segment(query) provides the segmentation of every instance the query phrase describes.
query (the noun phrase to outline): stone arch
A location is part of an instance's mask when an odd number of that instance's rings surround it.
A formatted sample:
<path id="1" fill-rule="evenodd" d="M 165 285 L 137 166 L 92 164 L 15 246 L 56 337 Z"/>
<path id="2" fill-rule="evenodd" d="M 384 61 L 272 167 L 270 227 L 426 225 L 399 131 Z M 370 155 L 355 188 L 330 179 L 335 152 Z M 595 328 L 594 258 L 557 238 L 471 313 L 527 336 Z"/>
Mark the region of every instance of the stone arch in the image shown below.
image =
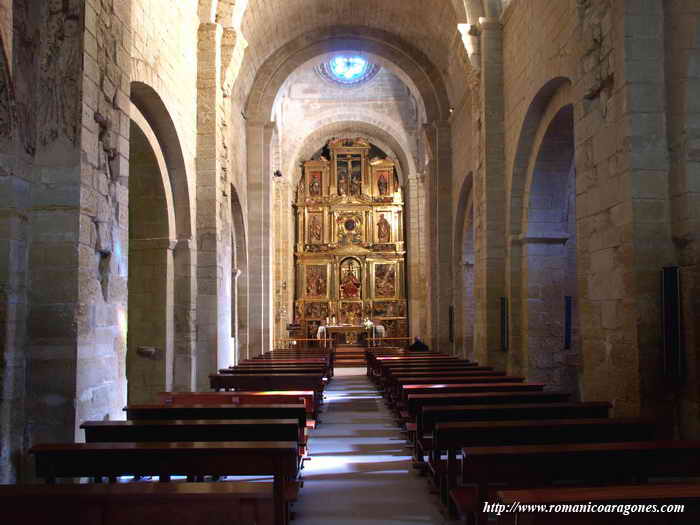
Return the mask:
<path id="1" fill-rule="evenodd" d="M 231 294 L 232 326 L 232 336 L 235 337 L 236 363 L 242 358 L 248 358 L 248 269 L 245 221 L 242 207 L 235 186 L 231 184 L 231 213 L 232 235 L 232 290 Z"/>
<path id="2" fill-rule="evenodd" d="M 466 359 L 474 359 L 474 327 L 476 312 L 474 266 L 474 222 L 473 189 L 473 173 L 470 172 L 464 179 L 460 192 L 455 225 L 455 241 L 453 249 L 454 263 L 454 318 L 454 353 Z"/>
<path id="3" fill-rule="evenodd" d="M 128 384 L 128 399 L 130 403 L 142 403 L 155 401 L 157 392 L 171 390 L 173 381 L 174 341 L 173 247 L 174 227 L 174 214 L 169 193 L 169 183 L 162 153 L 152 131 L 136 110 L 130 126 L 129 201 L 129 249 L 127 359 L 126 373 Z"/>
<path id="4" fill-rule="evenodd" d="M 170 234 L 171 254 L 173 258 L 172 283 L 173 288 L 174 352 L 172 367 L 172 387 L 178 390 L 189 390 L 193 388 L 195 379 L 194 344 L 195 339 L 194 312 L 194 305 L 196 298 L 196 288 L 194 266 L 196 255 L 193 240 L 194 224 L 192 196 L 188 171 L 178 132 L 170 113 L 163 100 L 152 86 L 142 81 L 133 81 L 131 85 L 132 115 L 132 122 L 136 122 L 144 129 L 158 160 L 159 168 L 163 174 L 166 198 L 172 203 L 170 219 L 174 226 Z"/>
<path id="5" fill-rule="evenodd" d="M 352 120 L 350 115 L 338 115 L 339 120 L 321 126 L 307 136 L 296 148 L 294 153 L 290 158 L 290 164 L 288 168 L 288 173 L 294 173 L 293 187 L 297 186 L 301 172 L 295 168 L 309 158 L 329 140 L 343 134 L 358 134 L 363 135 L 378 146 L 390 156 L 396 158 L 399 164 L 399 180 L 403 184 L 410 173 L 416 173 L 415 164 L 412 157 L 407 151 L 408 144 L 399 142 L 389 130 L 381 128 L 376 124 L 367 122 L 363 120 Z"/>
<path id="6" fill-rule="evenodd" d="M 154 88 L 142 81 L 133 81 L 131 85 L 131 99 L 134 106 L 138 108 L 153 129 L 161 147 L 172 189 L 174 206 L 176 210 L 177 239 L 190 239 L 194 230 L 193 225 L 191 191 L 189 185 L 189 179 L 179 136 L 175 125 L 165 104 Z"/>
<path id="7" fill-rule="evenodd" d="M 565 105 L 550 119 L 544 122 L 535 143 L 535 151 L 529 169 L 523 221 L 522 272 L 523 307 L 522 312 L 523 331 L 522 339 L 527 352 L 528 378 L 545 382 L 560 390 L 578 394 L 579 354 L 577 313 L 576 238 L 574 144 L 573 105 Z M 571 312 L 571 341 L 568 347 L 564 345 L 565 323 L 565 297 L 569 297 Z"/>
<path id="8" fill-rule="evenodd" d="M 349 50 L 365 54 L 382 66 L 390 69 L 409 86 L 416 97 L 424 106 L 426 117 L 429 122 L 447 120 L 450 106 L 442 75 L 428 59 L 421 52 L 389 33 L 365 27 L 344 26 L 328 28 L 316 33 L 313 41 L 309 42 L 308 34 L 289 42 L 269 58 L 265 62 L 259 69 L 249 93 L 245 109 L 246 118 L 263 123 L 270 119 L 276 97 L 285 80 L 299 67 L 313 58 L 330 53 Z"/>
<path id="9" fill-rule="evenodd" d="M 272 343 L 273 319 L 268 305 L 270 301 L 269 293 L 271 249 L 268 239 L 272 194 L 270 182 L 271 138 L 275 124 L 269 121 L 273 116 L 276 98 L 288 77 L 299 67 L 315 57 L 339 51 L 351 51 L 363 54 L 381 66 L 391 69 L 409 88 L 421 108 L 422 119 L 431 129 L 430 137 L 440 146 L 440 154 L 430 166 L 430 171 L 443 176 L 445 181 L 451 179 L 451 139 L 448 121 L 450 105 L 442 74 L 424 54 L 393 34 L 367 27 L 345 26 L 332 26 L 314 33 L 311 41 L 308 34 L 291 40 L 270 56 L 257 71 L 245 105 L 249 195 L 254 195 L 260 206 L 250 207 L 249 234 L 250 243 L 251 293 L 260 293 L 261 310 L 251 313 L 250 343 L 264 352 Z M 448 307 L 451 295 L 451 268 L 438 286 L 439 290 L 430 297 L 436 306 L 430 310 L 433 315 L 433 330 L 436 343 L 446 344 L 448 329 Z M 447 267 L 451 267 L 452 222 L 451 199 L 443 192 L 446 198 L 435 207 L 435 214 L 442 224 L 440 237 L 429 236 L 430 249 L 440 253 Z"/>
<path id="10" fill-rule="evenodd" d="M 527 317 L 525 313 L 527 293 L 523 288 L 524 240 L 526 241 L 528 220 L 526 216 L 530 207 L 526 204 L 529 198 L 527 190 L 538 151 L 538 147 L 550 122 L 563 107 L 572 103 L 571 82 L 566 77 L 555 77 L 546 83 L 537 93 L 526 112 L 520 132 L 511 170 L 509 198 L 507 209 L 507 217 L 506 232 L 508 237 L 507 284 L 509 303 L 509 344 L 508 365 L 510 373 L 523 374 L 527 372 L 527 341 L 523 340 L 523 335 L 526 331 Z"/>

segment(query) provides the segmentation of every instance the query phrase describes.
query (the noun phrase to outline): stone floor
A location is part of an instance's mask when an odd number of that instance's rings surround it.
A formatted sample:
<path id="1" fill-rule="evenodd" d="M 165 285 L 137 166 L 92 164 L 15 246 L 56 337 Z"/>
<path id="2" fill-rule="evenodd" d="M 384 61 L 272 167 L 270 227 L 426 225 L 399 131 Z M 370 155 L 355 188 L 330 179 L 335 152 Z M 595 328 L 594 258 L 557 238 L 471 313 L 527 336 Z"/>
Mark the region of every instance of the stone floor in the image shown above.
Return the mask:
<path id="1" fill-rule="evenodd" d="M 296 513 L 295 525 L 426 524 L 446 524 L 440 513 L 436 496 L 429 494 L 426 480 L 417 475 L 411 467 L 409 451 L 381 397 L 366 376 L 363 368 L 336 369 L 336 375 L 326 390 L 325 408 L 321 416 L 322 424 L 314 431 L 310 442 L 312 459 L 307 462 L 303 472 L 305 483 L 294 509 Z"/>

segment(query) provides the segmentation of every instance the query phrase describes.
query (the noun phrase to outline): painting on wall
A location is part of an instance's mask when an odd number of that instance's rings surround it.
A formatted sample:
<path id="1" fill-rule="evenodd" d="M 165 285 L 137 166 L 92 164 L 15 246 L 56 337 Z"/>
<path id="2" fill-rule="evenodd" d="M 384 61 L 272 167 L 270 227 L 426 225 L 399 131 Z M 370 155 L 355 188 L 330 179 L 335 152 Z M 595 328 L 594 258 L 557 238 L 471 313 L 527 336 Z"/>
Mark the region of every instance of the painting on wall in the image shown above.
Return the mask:
<path id="1" fill-rule="evenodd" d="M 375 297 L 395 297 L 397 285 L 396 278 L 396 264 L 377 264 L 375 267 Z"/>
<path id="2" fill-rule="evenodd" d="M 327 267 L 324 265 L 308 265 L 306 268 L 306 297 L 326 297 L 328 288 L 327 284 Z"/>
<path id="3" fill-rule="evenodd" d="M 311 302 L 305 304 L 305 318 L 310 319 L 324 319 L 329 316 L 329 307 L 328 303 L 324 302 Z"/>
<path id="4" fill-rule="evenodd" d="M 405 317 L 406 311 L 405 302 L 401 301 L 376 301 L 373 305 L 373 315 L 377 317 Z"/>
<path id="5" fill-rule="evenodd" d="M 340 306 L 340 322 L 356 326 L 361 324 L 363 315 L 363 303 L 359 302 L 343 302 Z"/>

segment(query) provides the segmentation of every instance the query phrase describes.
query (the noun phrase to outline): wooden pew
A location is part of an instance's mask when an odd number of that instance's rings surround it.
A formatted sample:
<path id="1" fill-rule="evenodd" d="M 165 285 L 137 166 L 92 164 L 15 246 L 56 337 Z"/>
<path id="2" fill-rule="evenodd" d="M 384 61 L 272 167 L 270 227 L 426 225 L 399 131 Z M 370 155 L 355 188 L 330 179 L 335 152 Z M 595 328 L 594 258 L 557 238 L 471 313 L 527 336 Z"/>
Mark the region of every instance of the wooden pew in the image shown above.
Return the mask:
<path id="1" fill-rule="evenodd" d="M 537 444 L 613 442 L 628 441 L 651 440 L 659 437 L 659 428 L 652 420 L 640 418 L 611 418 L 609 419 L 566 419 L 458 422 L 437 423 L 434 427 L 430 460 L 436 476 L 440 478 L 439 484 L 443 501 L 447 505 L 450 490 L 456 486 L 457 472 L 457 452 L 468 447 Z M 442 462 L 441 457 L 444 451 L 448 458 Z"/>
<path id="2" fill-rule="evenodd" d="M 310 390 L 306 391 L 247 391 L 225 392 L 162 392 L 158 394 L 158 404 L 185 405 L 229 405 L 282 404 L 286 405 L 303 403 L 307 414 L 307 428 L 314 428 L 315 424 L 309 425 L 310 420 L 316 422 L 317 410 L 314 392 Z"/>
<path id="3" fill-rule="evenodd" d="M 73 525 L 124 525 L 140 523 L 155 525 L 228 525 L 232 523 L 243 525 L 274 525 L 273 488 L 271 483 L 221 482 L 217 483 L 155 483 L 43 485 L 0 485 L 0 504 L 3 522 L 7 524 L 46 524 L 60 522 L 63 516 Z"/>
<path id="4" fill-rule="evenodd" d="M 497 519 L 498 525 L 559 525 L 564 522 L 568 525 L 588 525 L 593 521 L 598 525 L 617 525 L 621 522 L 633 525 L 695 525 L 700 522 L 700 484 L 675 483 L 667 484 L 633 485 L 615 485 L 611 486 L 542 488 L 498 491 L 497 498 L 503 509 L 518 508 L 524 510 L 513 512 L 503 512 Z M 616 505 L 619 510 L 615 512 L 547 512 L 543 510 L 539 512 L 527 512 L 528 505 L 549 507 L 555 509 L 562 505 L 570 505 L 582 508 Z M 656 507 L 656 512 L 631 512 L 632 508 L 641 506 Z M 676 505 L 683 506 L 683 511 L 677 508 L 670 512 L 658 512 L 662 506 L 669 508 Z"/>
<path id="5" fill-rule="evenodd" d="M 535 487 L 568 480 L 583 483 L 623 483 L 630 478 L 640 483 L 653 478 L 688 478 L 700 476 L 700 441 L 670 440 L 641 441 L 498 446 L 473 446 L 463 448 L 462 473 L 462 487 L 451 489 L 450 496 L 464 515 L 474 513 L 478 520 L 485 519 L 481 514 L 484 501 L 493 501 L 491 487 Z"/>
<path id="6" fill-rule="evenodd" d="M 85 431 L 86 443 L 125 442 L 232 441 L 299 441 L 298 419 L 255 419 L 213 420 L 199 419 L 197 420 L 147 420 L 125 421 L 86 421 L 79 427 Z"/>
<path id="7" fill-rule="evenodd" d="M 604 402 L 578 402 L 576 403 L 526 403 L 494 405 L 449 405 L 423 406 L 418 414 L 416 421 L 416 435 L 424 440 L 428 438 L 432 440 L 432 433 L 436 424 L 447 422 L 488 421 L 529 420 L 597 418 L 609 418 L 610 403 Z"/>
<path id="8" fill-rule="evenodd" d="M 246 391 L 257 390 L 261 391 L 284 390 L 313 390 L 316 394 L 316 400 L 319 405 L 321 401 L 324 385 L 322 374 L 256 374 L 240 375 L 214 374 L 210 376 L 210 385 L 212 389 L 216 391 L 223 390 L 241 390 Z"/>
<path id="9" fill-rule="evenodd" d="M 298 445 L 300 469 L 307 450 L 304 429 L 299 427 L 299 419 L 237 419 L 153 420 L 149 419 L 126 421 L 86 421 L 79 427 L 85 431 L 85 439 L 86 443 L 133 442 L 194 442 L 247 441 L 251 442 L 264 441 L 296 441 Z"/>
<path id="10" fill-rule="evenodd" d="M 394 377 L 401 375 L 405 376 L 435 373 L 466 373 L 482 375 L 507 375 L 503 372 L 496 372 L 490 367 L 464 365 L 460 363 L 452 363 L 453 364 L 427 366 L 425 365 L 389 366 L 383 366 L 378 369 L 378 375 L 375 375 L 373 379 L 382 387 L 390 381 Z"/>
<path id="11" fill-rule="evenodd" d="M 124 408 L 128 420 L 178 420 L 213 419 L 296 419 L 302 428 L 306 428 L 306 410 L 303 404 L 245 404 L 213 405 L 206 404 L 196 405 L 151 404 L 129 405 Z"/>
<path id="12" fill-rule="evenodd" d="M 51 485 L 58 478 L 93 477 L 115 477 L 140 473 L 162 476 L 183 475 L 190 477 L 212 475 L 224 476 L 231 475 L 273 475 L 273 501 L 276 525 L 287 525 L 288 513 L 285 495 L 285 485 L 297 476 L 297 443 L 291 442 L 217 442 L 133 443 L 102 443 L 42 444 L 34 446 L 29 452 L 35 457 L 37 477 L 43 478 Z"/>
<path id="13" fill-rule="evenodd" d="M 464 383 L 456 384 L 425 384 L 401 385 L 399 404 L 406 407 L 409 395 L 432 394 L 438 393 L 444 395 L 455 393 L 481 393 L 512 392 L 538 392 L 543 391 L 545 385 L 541 383 L 497 382 L 499 383 Z"/>
<path id="14" fill-rule="evenodd" d="M 493 384 L 516 383 L 524 383 L 525 377 L 503 376 L 463 375 L 456 374 L 448 376 L 432 376 L 415 378 L 410 376 L 396 376 L 387 388 L 387 398 L 391 404 L 400 399 L 402 388 L 407 385 L 453 385 L 476 384 Z"/>
<path id="15" fill-rule="evenodd" d="M 570 395 L 562 392 L 552 392 L 537 391 L 533 392 L 499 392 L 477 393 L 444 393 L 422 394 L 408 394 L 406 401 L 406 408 L 414 418 L 423 406 L 430 406 L 450 404 L 502 404 L 525 403 L 549 403 L 568 402 Z"/>
<path id="16" fill-rule="evenodd" d="M 297 421 L 298 441 L 301 445 L 300 452 L 302 456 L 308 452 L 306 434 L 307 425 L 306 411 L 303 405 L 299 404 L 292 405 L 288 404 L 252 404 L 248 405 L 130 405 L 125 408 L 127 419 L 132 421 L 151 420 L 224 420 L 249 419 L 293 419 Z"/>
<path id="17" fill-rule="evenodd" d="M 220 369 L 218 373 L 223 374 L 237 375 L 240 374 L 273 374 L 277 375 L 282 374 L 317 374 L 324 378 L 327 369 L 323 366 L 294 366 L 290 367 L 282 366 L 239 366 L 239 367 Z"/>

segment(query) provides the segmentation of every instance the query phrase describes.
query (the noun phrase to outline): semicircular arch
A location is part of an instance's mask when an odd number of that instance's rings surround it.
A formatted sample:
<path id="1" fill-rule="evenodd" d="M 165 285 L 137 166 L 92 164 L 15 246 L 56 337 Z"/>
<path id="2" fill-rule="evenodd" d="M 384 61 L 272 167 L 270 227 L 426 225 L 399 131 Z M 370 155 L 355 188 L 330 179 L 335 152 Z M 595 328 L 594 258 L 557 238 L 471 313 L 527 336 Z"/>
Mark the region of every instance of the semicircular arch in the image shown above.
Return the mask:
<path id="1" fill-rule="evenodd" d="M 143 82 L 135 80 L 131 84 L 131 99 L 133 107 L 137 108 L 152 129 L 162 152 L 166 165 L 172 191 L 175 213 L 176 235 L 177 239 L 191 239 L 194 230 L 192 213 L 193 205 L 186 165 L 177 128 L 163 100 L 154 88 Z"/>
<path id="2" fill-rule="evenodd" d="M 336 138 L 340 135 L 356 135 L 365 137 L 386 153 L 398 161 L 399 182 L 403 185 L 409 174 L 416 172 L 415 162 L 410 150 L 407 137 L 403 137 L 394 130 L 385 126 L 381 126 L 381 122 L 369 121 L 361 116 L 356 118 L 350 114 L 346 115 L 342 114 L 329 121 L 322 120 L 316 121 L 310 132 L 289 149 L 294 152 L 289 158 L 288 173 L 295 173 L 295 168 L 303 161 L 309 158 L 332 138 Z M 296 178 L 293 183 L 299 183 Z"/>
<path id="3" fill-rule="evenodd" d="M 409 44 L 387 32 L 366 27 L 343 26 L 329 28 L 314 35 L 314 41 L 309 41 L 308 35 L 294 39 L 275 52 L 259 69 L 249 92 L 245 113 L 247 118 L 255 121 L 264 122 L 270 120 L 277 95 L 287 78 L 298 68 L 314 58 L 342 51 L 349 51 L 366 55 L 378 64 L 389 69 L 405 82 L 416 98 L 424 107 L 425 114 L 427 121 L 439 121 L 448 119 L 450 104 L 442 75 L 426 56 Z"/>

